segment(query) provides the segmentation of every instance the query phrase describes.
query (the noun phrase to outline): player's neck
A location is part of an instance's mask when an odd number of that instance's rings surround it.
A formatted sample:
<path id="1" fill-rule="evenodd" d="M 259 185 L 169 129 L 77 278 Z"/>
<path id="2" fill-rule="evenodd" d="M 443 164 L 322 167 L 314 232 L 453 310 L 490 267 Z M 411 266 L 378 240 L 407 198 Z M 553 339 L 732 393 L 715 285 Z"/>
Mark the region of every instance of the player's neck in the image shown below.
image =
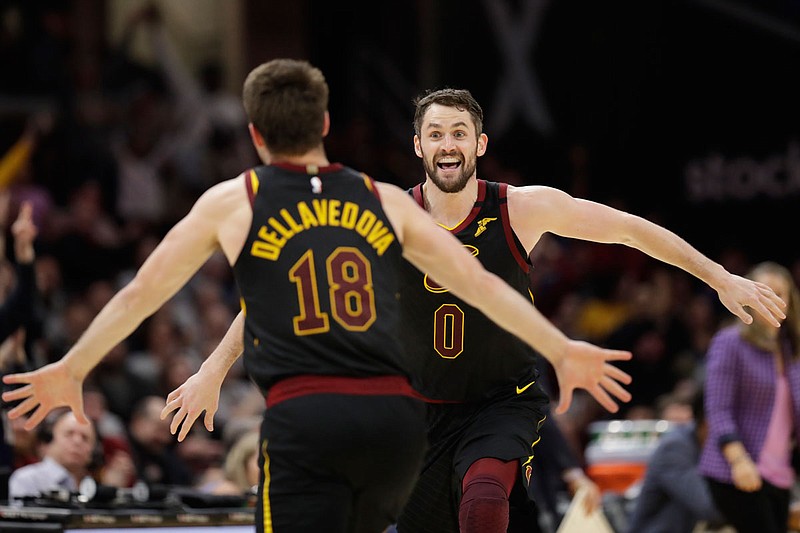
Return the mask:
<path id="1" fill-rule="evenodd" d="M 324 148 L 320 147 L 299 155 L 291 155 L 271 153 L 267 164 L 276 164 L 280 163 L 301 166 L 306 166 L 310 165 L 320 167 L 330 166 L 330 163 L 325 152 Z"/>
<path id="2" fill-rule="evenodd" d="M 471 178 L 467 183 L 464 189 L 456 193 L 443 192 L 428 178 L 423 185 L 423 196 L 426 209 L 436 222 L 450 228 L 455 227 L 469 215 L 477 198 L 478 184 L 476 178 Z"/>

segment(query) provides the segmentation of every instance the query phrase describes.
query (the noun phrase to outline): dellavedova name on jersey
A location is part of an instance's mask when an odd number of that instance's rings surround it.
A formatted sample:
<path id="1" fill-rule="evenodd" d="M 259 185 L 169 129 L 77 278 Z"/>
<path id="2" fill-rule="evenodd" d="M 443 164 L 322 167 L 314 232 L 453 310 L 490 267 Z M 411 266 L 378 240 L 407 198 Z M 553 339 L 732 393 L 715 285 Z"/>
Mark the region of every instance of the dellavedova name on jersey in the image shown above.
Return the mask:
<path id="1" fill-rule="evenodd" d="M 291 238 L 303 231 L 316 227 L 338 227 L 354 231 L 364 238 L 381 257 L 395 239 L 394 233 L 371 210 L 365 209 L 353 202 L 334 199 L 315 199 L 310 204 L 304 201 L 298 202 L 292 211 L 286 208 L 279 210 L 280 218 L 272 217 L 268 218 L 265 225 L 260 226 L 257 239 L 253 242 L 250 252 L 253 256 L 268 260 L 278 260 L 282 249 Z"/>

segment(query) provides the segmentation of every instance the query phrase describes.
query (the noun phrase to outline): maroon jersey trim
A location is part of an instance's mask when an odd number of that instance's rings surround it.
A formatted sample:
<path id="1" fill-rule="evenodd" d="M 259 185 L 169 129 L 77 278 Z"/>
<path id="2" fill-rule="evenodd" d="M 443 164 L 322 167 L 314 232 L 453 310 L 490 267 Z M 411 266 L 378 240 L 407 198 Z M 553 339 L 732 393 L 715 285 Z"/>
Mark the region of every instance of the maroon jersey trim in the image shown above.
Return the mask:
<path id="1" fill-rule="evenodd" d="M 249 201 L 252 209 L 254 203 L 256 192 L 254 185 L 255 180 L 257 183 L 258 178 L 254 170 L 252 169 L 245 173 L 244 177 L 245 185 Z"/>
<path id="2" fill-rule="evenodd" d="M 422 190 L 422 184 L 419 184 L 412 189 L 413 197 L 416 201 L 420 207 L 425 208 L 423 195 Z"/>
<path id="3" fill-rule="evenodd" d="M 467 227 L 477 216 L 482 208 L 486 193 L 487 183 L 483 180 L 477 179 L 478 188 L 478 192 L 476 201 L 471 211 L 463 221 L 450 231 L 455 235 Z"/>
<path id="4" fill-rule="evenodd" d="M 321 174 L 339 171 L 343 169 L 343 165 L 339 163 L 335 163 L 325 166 L 318 167 L 314 165 L 298 165 L 289 163 L 279 162 L 271 164 L 273 166 L 287 170 L 297 172 L 306 173 L 310 175 Z"/>
<path id="5" fill-rule="evenodd" d="M 420 399 L 424 399 L 418 392 L 413 389 L 406 378 L 401 376 L 346 377 L 340 376 L 300 375 L 281 380 L 273 385 L 268 392 L 266 398 L 266 404 L 268 408 L 290 399 L 313 394 L 336 394 L 378 396 L 390 395 L 397 396 L 406 396 Z"/>
<path id="6" fill-rule="evenodd" d="M 364 180 L 366 186 L 374 195 L 378 200 L 378 201 L 382 203 L 381 197 L 377 187 L 373 178 L 366 174 L 362 172 L 361 175 Z"/>
<path id="7" fill-rule="evenodd" d="M 477 180 L 478 186 L 478 192 L 476 201 L 472 209 L 465 219 L 454 228 L 450 229 L 448 228 L 451 233 L 455 234 L 467 227 L 476 217 L 482 207 L 486 192 L 486 182 L 482 180 Z M 413 196 L 417 203 L 424 209 L 425 205 L 422 189 L 423 184 L 419 184 L 412 189 Z"/>
<path id="8" fill-rule="evenodd" d="M 504 183 L 499 183 L 499 191 L 501 218 L 506 241 L 510 251 L 524 273 L 529 273 L 530 269 L 530 265 L 521 254 L 512 230 L 508 210 L 507 190 L 508 184 Z"/>

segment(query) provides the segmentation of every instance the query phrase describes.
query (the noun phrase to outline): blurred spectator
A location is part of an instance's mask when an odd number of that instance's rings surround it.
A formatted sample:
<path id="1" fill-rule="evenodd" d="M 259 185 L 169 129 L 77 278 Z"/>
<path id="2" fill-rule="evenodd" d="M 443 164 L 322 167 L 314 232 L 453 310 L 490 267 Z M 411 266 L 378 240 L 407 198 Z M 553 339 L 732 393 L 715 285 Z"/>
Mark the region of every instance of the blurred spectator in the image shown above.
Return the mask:
<path id="1" fill-rule="evenodd" d="M 131 456 L 126 427 L 122 419 L 108 410 L 105 396 L 101 391 L 93 387 L 89 386 L 84 388 L 84 409 L 87 416 L 96 429 L 97 437 L 100 443 L 105 463 L 102 470 L 106 479 L 104 483 L 119 487 L 130 487 L 136 482 L 136 469 Z"/>
<path id="2" fill-rule="evenodd" d="M 642 485 L 634 506 L 628 529 L 629 533 L 691 533 L 700 521 L 719 526 L 722 518 L 715 506 L 705 480 L 697 469 L 700 451 L 709 433 L 704 416 L 702 394 L 698 394 L 691 406 L 692 423 L 678 425 L 663 436 L 650 458 Z"/>
<path id="3" fill-rule="evenodd" d="M 58 259 L 68 292 L 74 293 L 84 290 L 93 282 L 99 279 L 110 279 L 125 261 L 125 239 L 120 229 L 107 210 L 104 204 L 100 187 L 96 181 L 86 181 L 72 192 L 66 211 L 58 215 L 57 228 L 52 231 L 54 240 L 50 244 L 50 251 Z"/>
<path id="4" fill-rule="evenodd" d="M 11 231 L 14 237 L 14 254 L 17 263 L 15 281 L 9 276 L 8 281 L 14 284 L 13 288 L 5 283 L 0 284 L 0 292 L 3 298 L 0 308 L 0 374 L 26 369 L 26 354 L 24 348 L 24 332 L 19 329 L 30 324 L 33 314 L 35 290 L 34 263 L 35 254 L 33 244 L 38 230 L 33 221 L 33 210 L 31 204 L 26 202 L 21 205 L 16 221 L 12 224 Z M 0 417 L 0 482 L 3 486 L 14 465 L 13 445 L 6 441 L 7 437 L 5 417 Z M 6 191 L 0 191 L 0 250 L 5 250 L 5 226 L 9 211 L 10 197 Z M 0 498 L 5 497 L 5 490 L 0 488 Z M 5 261 L 0 261 L 3 266 Z"/>
<path id="5" fill-rule="evenodd" d="M 698 419 L 693 411 L 691 400 L 681 396 L 673 391 L 673 392 L 663 395 L 657 398 L 655 407 L 657 419 L 664 420 L 678 424 L 686 424 Z"/>
<path id="6" fill-rule="evenodd" d="M 99 444 L 99 451 L 103 459 L 102 464 L 96 465 L 95 477 L 101 480 L 103 484 L 118 487 L 131 487 L 137 480 L 135 467 L 132 457 L 125 424 L 118 416 L 108 411 L 105 397 L 102 392 L 92 387 L 86 387 L 84 391 L 84 403 L 85 413 L 94 426 Z"/>
<path id="7" fill-rule="evenodd" d="M 53 490 L 64 489 L 73 492 L 77 492 L 81 480 L 91 476 L 93 468 L 102 456 L 97 447 L 96 435 L 93 425 L 80 424 L 70 410 L 57 411 L 38 431 L 37 437 L 44 447 L 44 458 L 39 462 L 24 466 L 14 471 L 9 480 L 9 499 L 17 499 L 27 496 L 39 496 Z M 120 486 L 119 481 L 129 466 L 116 462 L 105 466 L 97 481 L 105 485 Z"/>
<path id="8" fill-rule="evenodd" d="M 173 438 L 169 430 L 170 420 L 161 420 L 160 413 L 166 404 L 164 398 L 157 396 L 146 396 L 135 405 L 129 425 L 131 447 L 138 478 L 148 484 L 165 485 L 179 485 L 186 486 L 192 483 L 191 473 L 188 468 L 175 452 L 173 444 Z"/>
<path id="9" fill-rule="evenodd" d="M 262 419 L 260 414 L 249 417 L 239 417 L 227 420 L 222 431 L 215 427 L 215 433 L 222 433 L 221 444 L 224 452 L 219 461 L 211 465 L 196 478 L 196 485 L 201 492 L 212 493 L 221 485 L 230 487 L 225 468 L 225 464 L 231 456 L 233 448 L 249 433 L 259 433 Z M 234 494 L 242 494 L 240 491 Z"/>
<path id="10" fill-rule="evenodd" d="M 131 420 L 133 409 L 145 396 L 158 394 L 157 386 L 155 382 L 144 379 L 130 369 L 127 347 L 125 343 L 115 346 L 91 374 L 87 382 L 93 384 L 105 397 L 110 412 L 118 416 L 126 423 Z"/>
<path id="11" fill-rule="evenodd" d="M 260 442 L 258 429 L 254 429 L 240 436 L 227 453 L 223 468 L 223 475 L 221 479 L 213 480 L 200 489 L 213 494 L 228 494 L 235 495 L 250 494 L 257 485 L 259 477 L 258 455 Z"/>
<path id="12" fill-rule="evenodd" d="M 14 291 L 10 293 L 0 306 L 0 342 L 4 341 L 12 333 L 29 320 L 32 309 L 35 290 L 33 262 L 35 255 L 33 243 L 37 233 L 37 229 L 33 222 L 33 211 L 30 203 L 24 203 L 20 208 L 18 217 L 11 227 L 11 231 L 14 236 L 14 253 L 17 264 L 17 282 Z M 5 192 L 0 192 L 0 230 L 4 228 L 7 215 L 9 198 Z M 5 365 L 0 360 L 0 370 Z"/>
<path id="13" fill-rule="evenodd" d="M 210 131 L 207 143 L 208 147 L 206 160 L 203 165 L 202 172 L 198 172 L 196 176 L 202 176 L 203 180 L 192 183 L 192 189 L 201 192 L 211 185 L 239 173 L 244 169 L 257 164 L 257 155 L 254 151 L 247 132 L 247 118 L 239 95 L 224 90 L 221 64 L 217 62 L 209 62 L 201 68 L 200 80 L 202 84 L 204 104 L 200 107 L 207 113 L 210 124 Z"/>
<path id="14" fill-rule="evenodd" d="M 53 126 L 53 115 L 48 112 L 40 112 L 28 118 L 23 133 L 14 145 L 5 153 L 0 161 L 0 191 L 11 196 L 18 203 L 27 202 L 32 206 L 34 213 L 34 224 L 41 229 L 52 208 L 52 199 L 48 190 L 40 184 L 36 183 L 32 163 L 33 156 L 41 135 L 48 133 Z"/>
<path id="15" fill-rule="evenodd" d="M 9 441 L 12 447 L 13 469 L 15 469 L 38 462 L 42 459 L 43 453 L 35 432 L 28 431 L 23 428 L 24 423 L 18 419 L 10 420 L 3 414 L 3 422 L 8 429 Z"/>
<path id="16" fill-rule="evenodd" d="M 752 324 L 725 327 L 716 334 L 709 347 L 705 388 L 705 403 L 710 432 L 702 451 L 700 470 L 707 479 L 717 506 L 731 524 L 740 532 L 778 533 L 786 531 L 789 515 L 790 490 L 797 476 L 791 462 L 794 437 L 800 430 L 800 303 L 797 286 L 787 268 L 772 262 L 764 262 L 753 268 L 747 277 L 770 286 L 787 304 L 786 317 L 779 329 L 765 322 L 756 313 Z"/>
<path id="17" fill-rule="evenodd" d="M 678 300 L 675 277 L 679 275 L 666 268 L 659 266 L 653 269 L 649 276 L 638 285 L 634 301 L 635 307 L 632 311 L 630 318 L 608 336 L 607 345 L 614 348 L 628 350 L 634 354 L 630 361 L 622 362 L 618 366 L 632 376 L 633 380 L 629 388 L 633 398 L 630 403 L 622 407 L 623 413 L 642 405 L 649 411 L 658 397 L 671 391 L 679 379 L 675 367 L 675 355 L 687 349 L 690 344 L 688 331 L 685 325 L 679 318 L 676 308 Z"/>
<path id="18" fill-rule="evenodd" d="M 136 375 L 140 380 L 156 384 L 157 394 L 161 394 L 162 379 L 168 370 L 167 366 L 173 357 L 188 351 L 188 340 L 184 332 L 174 318 L 171 310 L 172 304 L 168 303 L 145 321 L 140 328 L 143 334 L 142 340 L 144 344 L 140 350 L 133 351 L 128 357 L 125 363 L 130 371 Z"/>
<path id="19" fill-rule="evenodd" d="M 128 36 L 140 27 L 145 30 L 164 85 L 143 85 L 133 99 L 124 127 L 112 144 L 119 171 L 117 212 L 127 222 L 152 224 L 179 217 L 190 207 L 192 199 L 221 178 L 215 172 L 218 162 L 228 172 L 231 157 L 242 157 L 234 175 L 256 161 L 254 152 L 242 150 L 243 137 L 249 143 L 246 133 L 246 121 L 241 103 L 233 107 L 220 89 L 220 82 L 213 65 L 208 65 L 204 72 L 205 87 L 188 70 L 174 47 L 163 23 L 160 11 L 153 3 L 133 12 L 126 29 Z M 188 195 L 173 192 L 189 191 Z M 227 155 L 227 165 L 223 162 Z"/>
<path id="20" fill-rule="evenodd" d="M 689 304 L 685 307 L 683 314 L 683 322 L 689 330 L 690 343 L 686 350 L 677 356 L 683 359 L 678 364 L 684 367 L 680 373 L 684 376 L 691 376 L 702 383 L 702 377 L 703 361 L 711 339 L 719 327 L 719 317 L 715 311 L 716 299 L 707 292 L 703 292 L 689 295 Z"/>
<path id="21" fill-rule="evenodd" d="M 583 288 L 589 292 L 580 309 L 577 322 L 578 331 L 581 337 L 591 342 L 596 342 L 607 337 L 611 333 L 624 324 L 632 314 L 631 303 L 633 299 L 631 295 L 636 287 L 634 280 L 623 270 L 621 274 L 613 273 L 606 273 L 602 275 L 594 275 L 591 280 L 591 286 Z"/>

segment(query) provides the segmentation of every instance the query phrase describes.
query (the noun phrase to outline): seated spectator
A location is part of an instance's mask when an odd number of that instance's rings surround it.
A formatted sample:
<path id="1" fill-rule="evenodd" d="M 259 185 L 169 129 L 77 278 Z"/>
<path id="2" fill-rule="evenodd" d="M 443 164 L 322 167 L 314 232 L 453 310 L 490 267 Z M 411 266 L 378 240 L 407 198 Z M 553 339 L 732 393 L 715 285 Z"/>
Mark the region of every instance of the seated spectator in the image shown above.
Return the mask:
<path id="1" fill-rule="evenodd" d="M 259 476 L 258 456 L 259 446 L 259 430 L 254 430 L 246 433 L 239 438 L 227 454 L 224 465 L 224 478 L 210 488 L 210 493 L 219 495 L 226 494 L 239 495 L 252 493 L 253 488 L 257 487 Z"/>
<path id="2" fill-rule="evenodd" d="M 691 423 L 694 419 L 693 410 L 691 401 L 674 392 L 672 392 L 659 396 L 656 401 L 656 418 L 662 420 L 666 420 L 672 423 L 681 424 Z"/>
<path id="3" fill-rule="evenodd" d="M 41 427 L 37 436 L 44 446 L 44 458 L 39 462 L 24 466 L 14 471 L 9 478 L 9 499 L 17 499 L 27 496 L 39 496 L 54 490 L 64 489 L 75 492 L 83 479 L 90 476 L 90 468 L 96 443 L 96 436 L 93 426 L 80 424 L 70 410 L 63 410 L 55 413 L 53 417 Z"/>
<path id="4" fill-rule="evenodd" d="M 122 420 L 108 410 L 105 396 L 98 390 L 90 386 L 84 390 L 84 407 L 86 415 L 95 427 L 98 443 L 105 461 L 100 472 L 105 484 L 120 487 L 131 487 L 136 481 L 136 469 L 131 456 L 130 446 L 127 435 L 127 428 Z"/>
<path id="5" fill-rule="evenodd" d="M 714 504 L 710 491 L 698 468 L 700 452 L 708 432 L 703 409 L 703 394 L 698 394 L 692 405 L 694 424 L 677 425 L 673 430 L 663 435 L 656 449 L 650 458 L 641 491 L 636 501 L 628 529 L 629 533 L 691 533 L 699 522 L 704 521 L 711 524 L 718 524 L 723 520 Z"/>
<path id="6" fill-rule="evenodd" d="M 192 480 L 191 472 L 186 465 L 175 452 L 173 446 L 174 440 L 169 430 L 170 421 L 161 419 L 160 414 L 165 405 L 165 400 L 159 396 L 147 396 L 138 402 L 134 407 L 129 427 L 129 438 L 133 459 L 136 466 L 138 479 L 150 484 L 167 485 L 190 485 Z"/>

